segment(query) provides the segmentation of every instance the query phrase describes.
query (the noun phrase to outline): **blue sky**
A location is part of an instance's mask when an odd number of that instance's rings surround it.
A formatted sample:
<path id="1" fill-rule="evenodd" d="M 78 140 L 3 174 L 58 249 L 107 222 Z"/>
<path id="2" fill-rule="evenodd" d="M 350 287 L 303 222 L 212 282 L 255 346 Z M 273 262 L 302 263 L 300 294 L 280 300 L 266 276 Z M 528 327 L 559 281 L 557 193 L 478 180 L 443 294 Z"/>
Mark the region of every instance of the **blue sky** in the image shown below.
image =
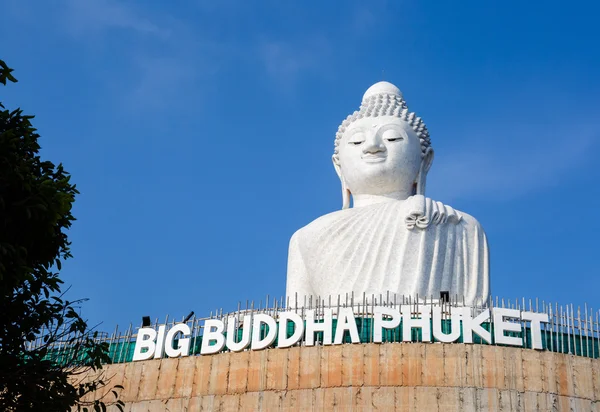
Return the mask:
<path id="1" fill-rule="evenodd" d="M 595 2 L 514 1 L 494 2 L 469 1 L 459 2 L 375 1 L 371 2 L 267 1 L 172 2 L 99 0 L 4 1 L 0 13 L 1 57 L 13 68 L 20 83 L 1 89 L 1 99 L 10 109 L 19 106 L 36 117 L 44 158 L 63 163 L 81 192 L 73 210 L 78 219 L 70 232 L 75 258 L 63 265 L 63 278 L 71 285 L 70 298 L 89 297 L 83 312 L 92 323 L 103 322 L 104 329 L 139 321 L 142 315 L 182 317 L 192 310 L 202 316 L 217 308 L 234 309 L 239 301 L 284 295 L 288 241 L 293 232 L 315 218 L 341 207 L 339 182 L 330 163 L 335 132 L 342 119 L 358 107 L 363 91 L 381 79 L 393 82 L 402 90 L 410 108 L 424 119 L 430 131 L 436 156 L 428 181 L 428 195 L 475 216 L 486 230 L 491 248 L 492 294 L 507 298 L 523 297 L 599 306 L 598 235 L 600 231 L 600 194 L 597 155 L 600 144 L 600 36 L 596 28 L 600 6 Z"/>

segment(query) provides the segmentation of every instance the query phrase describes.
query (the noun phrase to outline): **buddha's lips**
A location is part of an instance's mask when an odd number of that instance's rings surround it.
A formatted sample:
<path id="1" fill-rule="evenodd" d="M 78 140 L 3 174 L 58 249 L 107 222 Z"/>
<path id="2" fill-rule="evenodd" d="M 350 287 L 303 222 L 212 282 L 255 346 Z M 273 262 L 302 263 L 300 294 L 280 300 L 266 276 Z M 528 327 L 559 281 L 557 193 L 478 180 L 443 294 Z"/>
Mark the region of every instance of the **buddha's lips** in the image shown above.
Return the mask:
<path id="1" fill-rule="evenodd" d="M 382 162 L 386 160 L 387 156 L 388 155 L 363 155 L 362 158 L 365 162 L 369 163 L 373 163 Z"/>

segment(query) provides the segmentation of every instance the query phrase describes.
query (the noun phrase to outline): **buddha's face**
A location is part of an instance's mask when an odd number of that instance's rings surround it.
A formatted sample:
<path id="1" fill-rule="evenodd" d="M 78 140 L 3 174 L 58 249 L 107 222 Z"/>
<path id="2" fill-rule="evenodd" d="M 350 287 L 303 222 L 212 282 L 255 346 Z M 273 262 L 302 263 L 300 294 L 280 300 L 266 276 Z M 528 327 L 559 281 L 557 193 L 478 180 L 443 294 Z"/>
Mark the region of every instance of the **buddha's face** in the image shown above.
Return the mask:
<path id="1" fill-rule="evenodd" d="M 417 178 L 422 160 L 420 140 L 408 123 L 398 118 L 390 116 L 366 117 L 352 122 L 347 129 L 341 139 L 339 146 L 339 164 L 341 175 L 352 195 L 382 195 L 402 191 L 410 192 Z"/>

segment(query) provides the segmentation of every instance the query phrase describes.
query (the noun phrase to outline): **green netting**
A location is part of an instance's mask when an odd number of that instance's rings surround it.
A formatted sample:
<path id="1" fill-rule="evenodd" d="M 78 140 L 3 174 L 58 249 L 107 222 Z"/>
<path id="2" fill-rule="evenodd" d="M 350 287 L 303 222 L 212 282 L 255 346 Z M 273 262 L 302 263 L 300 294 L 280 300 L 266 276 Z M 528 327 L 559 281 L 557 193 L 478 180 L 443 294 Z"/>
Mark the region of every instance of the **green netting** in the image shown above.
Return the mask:
<path id="1" fill-rule="evenodd" d="M 543 349 L 563 353 L 593 358 L 598 358 L 600 354 L 600 343 L 598 339 L 589 337 L 546 330 L 541 330 Z M 135 341 L 112 342 L 109 346 L 109 356 L 113 363 L 131 362 L 133 357 Z M 360 317 L 355 319 L 361 343 L 369 343 L 373 341 L 373 319 Z M 63 366 L 67 366 L 72 357 L 68 345 L 48 351 L 47 358 Z M 382 342 L 402 342 L 402 321 L 398 327 L 391 329 L 383 329 L 382 334 Z M 530 328 L 526 327 L 520 332 L 507 332 L 505 335 L 522 338 L 523 342 L 522 347 L 531 349 L 532 345 L 531 332 Z M 189 355 L 199 355 L 202 343 L 202 336 L 190 337 L 190 350 Z M 418 328 L 411 328 L 410 342 L 422 342 L 422 331 Z M 441 329 L 443 333 L 447 334 L 451 332 L 451 320 L 442 320 Z M 286 337 L 291 337 L 294 332 L 294 324 L 289 321 L 285 328 Z M 323 344 L 323 332 L 315 332 L 315 344 Z M 269 331 L 268 325 L 262 324 L 260 331 L 261 339 L 265 337 Z M 477 335 L 473 334 L 473 344 L 489 344 Z M 480 325 L 494 336 L 493 325 L 487 322 Z M 349 331 L 344 331 L 343 343 L 351 343 Z M 243 328 L 239 328 L 236 334 L 236 342 L 241 341 L 243 334 Z M 332 327 L 332 337 L 335 337 L 337 326 L 337 320 L 333 318 Z M 461 324 L 461 334 L 456 343 L 463 343 L 462 326 Z M 178 348 L 178 340 L 174 340 L 173 347 Z M 277 347 L 277 338 L 272 346 Z M 210 346 L 215 345 L 214 341 L 209 343 Z M 438 341 L 433 337 L 434 342 Z"/>

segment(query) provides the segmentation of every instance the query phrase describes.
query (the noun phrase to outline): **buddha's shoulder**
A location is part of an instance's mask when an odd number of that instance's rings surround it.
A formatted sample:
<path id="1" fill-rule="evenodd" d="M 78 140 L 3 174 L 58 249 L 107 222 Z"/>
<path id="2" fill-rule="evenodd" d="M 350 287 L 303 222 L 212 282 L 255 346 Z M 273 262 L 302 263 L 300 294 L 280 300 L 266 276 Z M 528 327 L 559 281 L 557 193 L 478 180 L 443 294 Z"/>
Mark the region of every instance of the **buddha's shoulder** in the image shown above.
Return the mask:
<path id="1" fill-rule="evenodd" d="M 426 217 L 427 226 L 442 226 L 459 225 L 467 229 L 482 230 L 479 222 L 471 215 L 438 201 L 420 196 L 413 196 L 406 201 L 390 202 L 358 208 L 351 208 L 332 212 L 317 218 L 305 226 L 297 230 L 292 237 L 291 241 L 310 240 L 317 236 L 327 232 L 340 230 L 356 219 L 375 219 L 379 222 L 385 222 L 386 219 L 381 219 L 381 214 L 389 214 L 391 219 L 392 215 L 405 217 L 401 222 L 408 223 L 411 215 L 415 220 L 421 217 Z"/>
<path id="2" fill-rule="evenodd" d="M 455 208 L 445 203 L 428 198 L 425 199 L 428 206 L 427 209 L 432 210 L 436 212 L 444 218 L 440 219 L 444 224 L 452 224 L 452 223 L 474 228 L 481 228 L 480 224 L 475 217 L 461 210 Z M 435 220 L 433 216 L 429 216 L 430 220 Z"/>
<path id="3" fill-rule="evenodd" d="M 329 228 L 343 220 L 352 219 L 355 211 L 354 209 L 345 209 L 328 213 L 317 218 L 303 227 L 297 230 L 292 236 L 291 241 L 309 238 L 311 238 L 320 232 Z"/>

